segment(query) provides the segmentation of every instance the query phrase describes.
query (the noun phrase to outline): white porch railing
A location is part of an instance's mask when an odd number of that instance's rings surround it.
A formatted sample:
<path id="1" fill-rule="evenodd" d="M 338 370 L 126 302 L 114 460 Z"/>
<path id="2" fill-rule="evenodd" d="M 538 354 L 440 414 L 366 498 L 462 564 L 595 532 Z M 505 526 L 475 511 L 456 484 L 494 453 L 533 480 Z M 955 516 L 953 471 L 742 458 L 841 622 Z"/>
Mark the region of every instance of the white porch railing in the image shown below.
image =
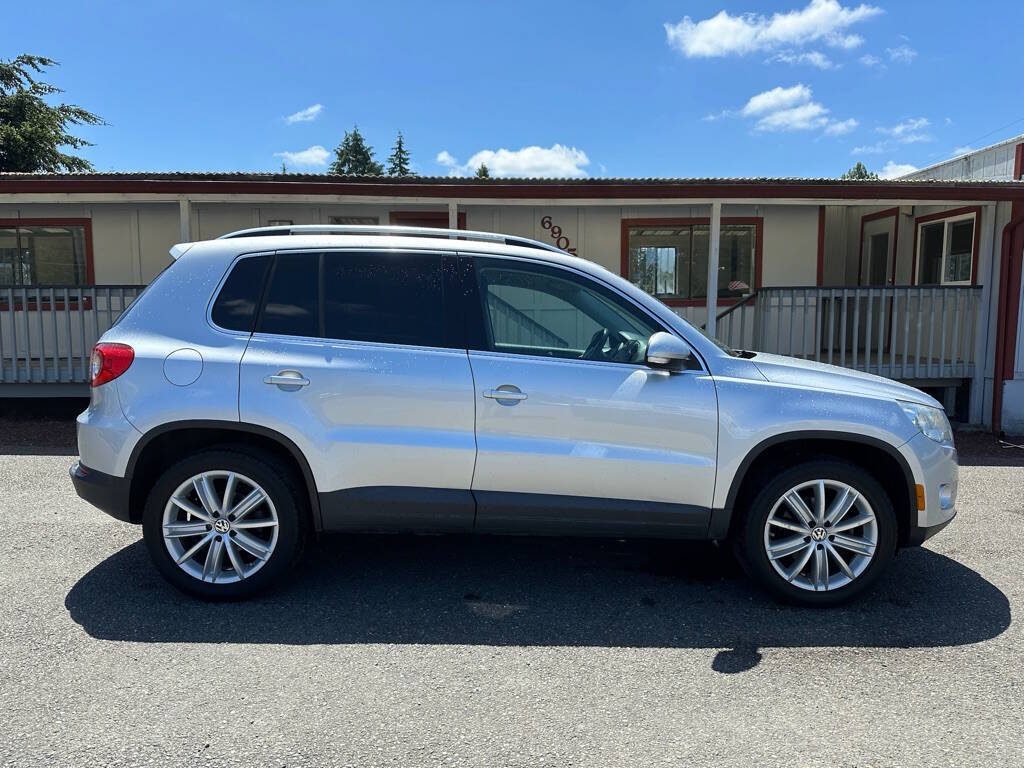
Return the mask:
<path id="1" fill-rule="evenodd" d="M 59 383 L 84 383 L 89 381 L 88 371 L 92 346 L 143 289 L 140 285 L 71 286 L 67 285 L 0 287 L 0 384 Z"/>
<path id="2" fill-rule="evenodd" d="M 982 288 L 976 286 L 843 286 L 835 287 L 768 287 L 717 315 L 717 337 L 732 347 L 801 357 L 904 380 L 964 379 L 973 375 L 975 331 Z"/>

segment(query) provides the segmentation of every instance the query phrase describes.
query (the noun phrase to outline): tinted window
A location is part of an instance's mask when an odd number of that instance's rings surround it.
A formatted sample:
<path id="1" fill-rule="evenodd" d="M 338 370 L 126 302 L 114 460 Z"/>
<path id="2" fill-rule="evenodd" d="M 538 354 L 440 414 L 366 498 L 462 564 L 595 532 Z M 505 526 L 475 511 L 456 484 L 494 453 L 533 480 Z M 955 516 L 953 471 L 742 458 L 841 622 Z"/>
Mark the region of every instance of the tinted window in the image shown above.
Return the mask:
<path id="1" fill-rule="evenodd" d="M 296 336 L 315 337 L 319 335 L 318 285 L 318 264 L 319 254 L 297 254 L 279 255 L 276 259 L 259 328 L 260 332 Z"/>
<path id="2" fill-rule="evenodd" d="M 445 346 L 441 255 L 413 253 L 366 253 L 337 252 L 324 254 L 325 337 L 338 339 L 440 347 Z"/>
<path id="3" fill-rule="evenodd" d="M 237 262 L 224 284 L 214 304 L 211 315 L 213 322 L 220 327 L 231 330 L 252 332 L 257 308 L 261 297 L 266 271 L 270 261 L 269 255 L 242 259 Z"/>
<path id="4" fill-rule="evenodd" d="M 643 361 L 647 341 L 652 334 L 661 329 L 634 309 L 625 305 L 599 286 L 563 271 L 523 265 L 483 262 L 478 270 L 480 290 L 486 315 L 490 349 L 501 352 L 598 361 L 638 363 Z"/>

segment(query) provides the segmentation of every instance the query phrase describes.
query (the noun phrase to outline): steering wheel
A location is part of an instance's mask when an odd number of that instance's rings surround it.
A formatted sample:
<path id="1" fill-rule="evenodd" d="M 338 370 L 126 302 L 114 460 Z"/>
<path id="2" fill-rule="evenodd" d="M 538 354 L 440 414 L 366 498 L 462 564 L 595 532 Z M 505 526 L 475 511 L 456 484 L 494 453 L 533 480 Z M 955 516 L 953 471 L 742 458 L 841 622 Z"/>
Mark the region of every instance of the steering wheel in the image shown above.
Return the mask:
<path id="1" fill-rule="evenodd" d="M 630 362 L 639 348 L 639 343 L 628 338 L 619 331 L 607 328 L 603 328 L 594 333 L 580 359 L 591 360 L 599 360 L 621 362 Z M 605 350 L 606 343 L 610 348 Z"/>

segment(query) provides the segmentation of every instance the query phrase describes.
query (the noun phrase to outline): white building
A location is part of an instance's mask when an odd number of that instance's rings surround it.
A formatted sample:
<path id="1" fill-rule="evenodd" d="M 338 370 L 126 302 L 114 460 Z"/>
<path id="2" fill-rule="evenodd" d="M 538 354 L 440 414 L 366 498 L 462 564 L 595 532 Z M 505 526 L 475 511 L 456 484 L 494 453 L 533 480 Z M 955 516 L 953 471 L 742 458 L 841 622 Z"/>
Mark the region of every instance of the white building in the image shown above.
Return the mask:
<path id="1" fill-rule="evenodd" d="M 130 299 L 169 262 L 168 249 L 176 242 L 203 239 L 254 226 L 367 223 L 445 226 L 500 232 L 549 241 L 628 277 L 731 345 L 791 354 L 874 372 L 934 389 L 955 416 L 971 423 L 1024 429 L 1024 392 L 1016 394 L 1015 353 L 1023 230 L 1018 221 L 1024 198 L 1019 166 L 1009 180 L 855 181 L 792 179 L 579 179 L 573 180 L 347 177 L 316 175 L 142 173 L 57 175 L 0 174 L 0 396 L 82 394 L 90 345 Z M 1016 279 L 1013 306 L 1001 288 Z M 711 233 L 720 232 L 717 253 Z"/>

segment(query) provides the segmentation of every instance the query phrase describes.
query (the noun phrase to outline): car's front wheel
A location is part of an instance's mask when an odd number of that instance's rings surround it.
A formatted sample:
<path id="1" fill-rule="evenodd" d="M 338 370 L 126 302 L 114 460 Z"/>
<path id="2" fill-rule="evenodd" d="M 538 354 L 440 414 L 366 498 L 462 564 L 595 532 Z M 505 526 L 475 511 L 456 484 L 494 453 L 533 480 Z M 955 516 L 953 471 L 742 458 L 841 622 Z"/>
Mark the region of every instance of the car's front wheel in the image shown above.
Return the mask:
<path id="1" fill-rule="evenodd" d="M 804 463 L 783 472 L 767 483 L 755 497 L 740 525 L 735 542 L 738 556 L 748 574 L 777 597 L 790 602 L 822 606 L 840 604 L 863 592 L 880 576 L 894 556 L 897 538 L 896 520 L 891 499 L 877 481 L 862 468 L 839 460 L 820 460 Z"/>
<path id="2" fill-rule="evenodd" d="M 279 580 L 299 556 L 304 533 L 304 517 L 299 495 L 288 474 L 280 472 L 264 459 L 235 449 L 207 450 L 173 465 L 155 482 L 143 514 L 144 540 L 157 568 L 175 587 L 204 599 L 238 599 L 250 596 Z"/>

